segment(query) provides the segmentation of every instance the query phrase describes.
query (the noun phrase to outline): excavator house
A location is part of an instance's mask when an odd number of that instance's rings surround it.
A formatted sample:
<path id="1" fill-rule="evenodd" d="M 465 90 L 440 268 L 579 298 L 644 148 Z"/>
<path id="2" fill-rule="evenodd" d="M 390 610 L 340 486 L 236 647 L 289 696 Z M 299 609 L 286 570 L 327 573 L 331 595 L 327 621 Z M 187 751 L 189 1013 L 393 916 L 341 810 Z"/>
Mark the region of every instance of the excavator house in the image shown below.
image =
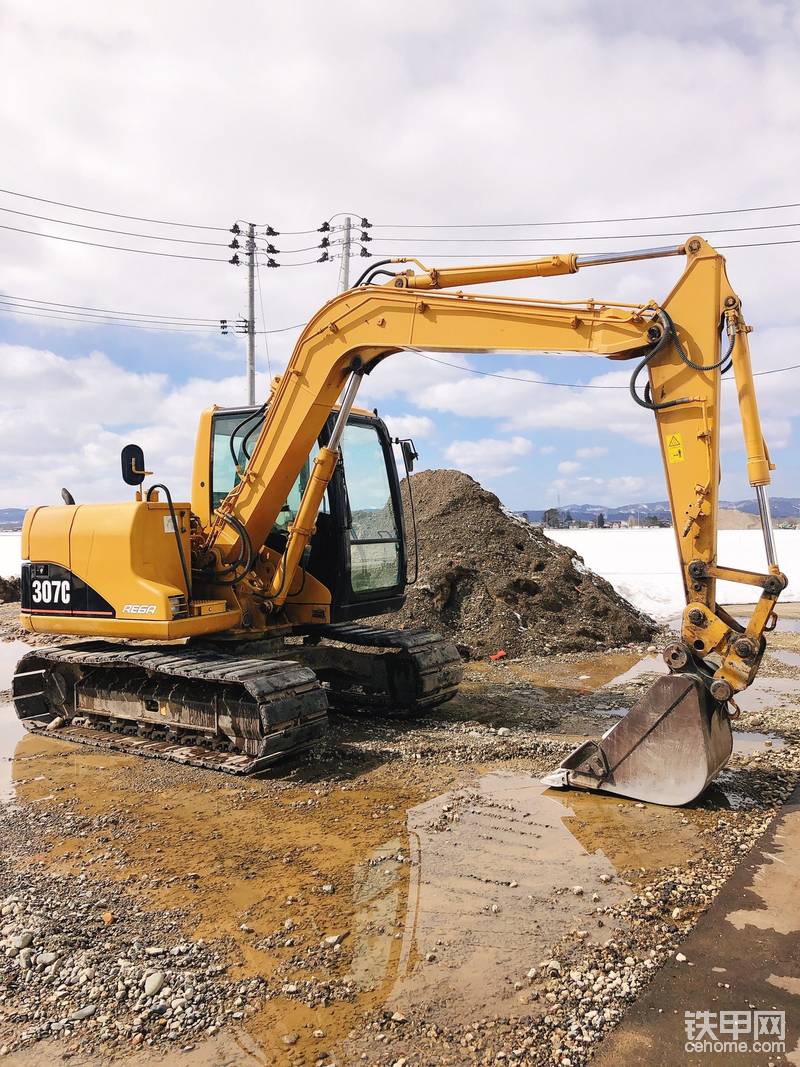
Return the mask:
<path id="1" fill-rule="evenodd" d="M 65 505 L 32 507 L 24 522 L 21 622 L 28 631 L 81 639 L 25 654 L 13 678 L 14 707 L 27 728 L 73 741 L 240 774 L 255 772 L 312 744 L 325 732 L 329 707 L 414 716 L 454 697 L 463 671 L 456 647 L 433 632 L 381 628 L 372 620 L 401 606 L 407 581 L 406 534 L 393 442 L 378 415 L 354 406 L 363 377 L 408 350 L 476 352 L 574 352 L 631 362 L 630 403 L 650 411 L 663 459 L 686 602 L 679 639 L 663 650 L 669 670 L 602 739 L 584 742 L 545 782 L 677 806 L 694 800 L 725 765 L 731 753 L 735 698 L 756 676 L 785 578 L 778 568 L 767 493 L 772 467 L 760 427 L 743 309 L 727 278 L 724 258 L 698 236 L 681 246 L 618 253 L 557 255 L 518 263 L 431 269 L 412 259 L 373 262 L 354 287 L 332 299 L 310 319 L 264 405 L 255 408 L 207 410 L 199 418 L 191 501 L 174 501 L 166 485 L 148 485 L 142 450 L 133 444 L 122 450 L 122 472 L 135 497 L 126 503 L 81 505 L 64 492 Z M 740 570 L 717 560 L 721 376 L 733 370 L 750 480 L 759 503 L 767 558 L 763 574 Z M 474 293 L 475 284 L 569 274 L 598 265 L 661 258 L 683 258 L 684 271 L 665 300 L 632 305 L 600 300 L 555 301 Z M 745 625 L 715 602 L 719 578 L 758 589 L 757 605 Z M 411 440 L 401 444 L 407 474 L 416 456 Z"/>

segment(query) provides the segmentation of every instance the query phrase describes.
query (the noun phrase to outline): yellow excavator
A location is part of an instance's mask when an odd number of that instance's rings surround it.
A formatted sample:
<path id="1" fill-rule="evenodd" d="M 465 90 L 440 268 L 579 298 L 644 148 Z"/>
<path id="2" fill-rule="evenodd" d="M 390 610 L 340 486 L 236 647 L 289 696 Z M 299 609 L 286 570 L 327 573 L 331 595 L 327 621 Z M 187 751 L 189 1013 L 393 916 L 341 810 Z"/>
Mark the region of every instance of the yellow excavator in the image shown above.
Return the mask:
<path id="1" fill-rule="evenodd" d="M 549 783 L 679 806 L 696 798 L 730 758 L 735 695 L 749 685 L 757 672 L 785 578 L 778 568 L 766 489 L 772 465 L 762 436 L 741 302 L 728 282 L 724 258 L 698 236 L 680 246 L 595 255 L 564 254 L 516 263 L 431 269 L 414 259 L 380 261 L 312 316 L 267 401 L 258 408 L 208 410 L 201 415 L 195 453 L 191 503 L 174 501 L 164 484 L 141 488 L 147 475 L 141 448 L 131 444 L 122 451 L 122 478 L 135 488 L 135 500 L 116 504 L 77 505 L 65 489 L 63 506 L 36 506 L 26 514 L 22 538 L 22 625 L 31 632 L 80 637 L 80 642 L 33 648 L 20 662 L 12 684 L 15 706 L 25 726 L 68 739 L 238 773 L 250 773 L 311 744 L 325 731 L 328 706 L 413 714 L 435 707 L 455 695 L 463 671 L 455 646 L 429 631 L 384 629 L 364 622 L 401 606 L 406 582 L 406 530 L 392 440 L 378 415 L 354 407 L 359 385 L 383 360 L 410 350 L 473 352 L 526 351 L 591 353 L 635 363 L 630 381 L 631 402 L 652 412 L 663 458 L 687 602 L 679 640 L 664 650 L 668 671 L 604 738 L 580 745 L 548 779 Z M 764 574 L 734 569 L 717 561 L 721 375 L 733 367 L 751 483 L 757 492 L 768 565 Z M 636 305 L 594 300 L 540 300 L 465 292 L 473 284 L 570 274 L 597 265 L 663 258 L 685 256 L 685 269 L 666 300 Z M 758 588 L 758 604 L 745 626 L 715 602 L 718 578 Z M 408 473 L 416 456 L 412 441 L 399 442 Z"/>

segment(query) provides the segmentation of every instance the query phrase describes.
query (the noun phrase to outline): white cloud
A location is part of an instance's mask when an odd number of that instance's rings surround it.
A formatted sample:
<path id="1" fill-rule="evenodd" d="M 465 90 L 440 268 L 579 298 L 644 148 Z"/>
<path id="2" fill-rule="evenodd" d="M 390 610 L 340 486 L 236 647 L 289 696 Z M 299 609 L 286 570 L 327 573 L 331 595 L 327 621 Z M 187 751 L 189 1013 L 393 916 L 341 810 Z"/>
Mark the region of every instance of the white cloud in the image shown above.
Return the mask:
<path id="1" fill-rule="evenodd" d="M 608 448 L 601 446 L 595 446 L 591 447 L 580 448 L 576 450 L 575 455 L 577 459 L 591 459 L 601 457 L 608 453 Z"/>
<path id="2" fill-rule="evenodd" d="M 7 0 L 3 15 L 3 77 L 8 90 L 0 95 L 0 135 L 10 151 L 3 185 L 44 197 L 135 215 L 228 226 L 237 218 L 252 218 L 284 230 L 313 230 L 334 212 L 346 209 L 372 218 L 375 253 L 413 253 L 438 265 L 504 252 L 511 258 L 554 250 L 594 250 L 678 242 L 695 221 L 590 227 L 565 225 L 525 231 L 531 243 L 470 243 L 428 243 L 444 231 L 391 229 L 388 223 L 450 223 L 634 216 L 792 201 L 800 159 L 800 67 L 797 63 L 800 23 L 794 5 L 755 0 L 708 6 L 676 0 L 659 20 L 658 49 L 650 48 L 652 13 L 629 0 L 602 5 L 576 0 L 572 4 L 410 0 L 397 10 L 363 0 L 228 6 L 177 0 L 159 6 Z M 8 402 L 1 484 L 15 504 L 30 498 L 44 472 L 20 474 L 15 439 L 28 447 L 31 424 L 55 472 L 85 480 L 85 493 L 105 496 L 98 469 L 108 438 L 139 424 L 175 473 L 189 462 L 176 449 L 191 437 L 200 396 L 241 398 L 240 342 L 192 341 L 198 383 L 190 388 L 170 385 L 175 336 L 122 330 L 112 335 L 133 368 L 160 355 L 156 377 L 78 360 L 76 368 L 41 363 L 58 378 L 61 405 L 49 399 L 57 380 L 25 379 L 35 391 Z M 434 412 L 496 421 L 475 432 L 518 435 L 549 429 L 654 444 L 652 416 L 630 404 L 626 370 L 599 373 L 590 383 L 619 386 L 614 391 L 558 389 L 539 384 L 542 374 L 513 366 L 518 383 L 480 377 L 404 352 L 385 361 L 363 385 L 363 398 L 423 419 Z M 116 252 L 5 231 L 0 290 L 26 297 L 164 314 L 236 318 L 247 313 L 245 270 L 221 264 Z M 790 246 L 727 250 L 730 278 L 758 331 L 751 337 L 755 367 L 791 363 L 798 309 L 794 293 L 798 247 Z M 511 283 L 502 291 L 555 300 L 589 295 L 634 302 L 664 297 L 678 275 L 680 260 L 586 270 L 570 277 Z M 261 272 L 268 327 L 304 321 L 335 292 L 339 262 Z M 789 374 L 758 379 L 765 431 L 774 451 L 791 441 L 791 417 L 800 407 L 800 378 Z M 4 207 L 103 226 L 228 243 L 228 232 L 171 230 L 0 196 Z M 8 224 L 113 244 L 152 246 L 149 242 L 7 215 Z M 658 129 L 647 150 L 619 161 L 619 145 L 608 131 L 622 115 L 629 129 Z M 748 146 L 745 164 L 727 168 L 721 192 L 719 133 L 736 114 L 738 142 Z M 283 233 L 275 240 L 283 263 L 316 258 L 316 250 L 292 253 L 320 235 Z M 50 345 L 58 356 L 79 352 L 80 328 L 72 324 Z M 776 222 L 774 213 L 722 217 L 712 228 Z M 296 334 L 270 337 L 272 363 L 283 367 Z M 164 244 L 161 248 L 228 259 L 228 247 Z M 531 99 L 552 101 L 537 113 L 537 138 L 529 137 Z M 541 167 L 541 144 L 558 164 L 558 182 Z M 28 339 L 53 321 L 19 318 Z M 734 417 L 724 416 L 723 442 L 740 441 Z M 67 409 L 88 438 L 59 429 Z M 393 92 L 365 92 L 377 69 Z M 270 62 L 243 62 L 237 40 Z M 342 155 L 342 145 L 369 143 L 369 152 Z M 722 245 L 743 243 L 738 234 L 709 235 Z M 607 120 L 586 124 L 586 101 Z M 410 166 L 425 182 L 398 181 Z M 464 365 L 464 355 L 449 353 L 441 358 Z M 725 386 L 731 412 L 736 390 Z M 267 369 L 260 337 L 258 365 Z M 595 162 L 589 181 L 584 160 Z"/>
<path id="3" fill-rule="evenodd" d="M 432 419 L 426 416 L 406 414 L 404 415 L 383 415 L 384 420 L 390 433 L 393 437 L 420 439 L 430 438 L 435 433 L 436 427 Z"/>
<path id="4" fill-rule="evenodd" d="M 476 440 L 454 440 L 445 450 L 445 456 L 459 468 L 477 477 L 487 476 L 500 477 L 516 472 L 519 468 L 512 458 L 528 455 L 534 450 L 531 441 L 521 436 L 515 436 L 509 439 L 483 438 Z"/>
<path id="5" fill-rule="evenodd" d="M 567 475 L 575 473 L 583 466 L 578 462 L 566 460 L 559 463 L 557 469 L 559 473 Z"/>
<path id="6" fill-rule="evenodd" d="M 639 476 L 625 475 L 609 478 L 582 476 L 576 479 L 563 478 L 554 480 L 550 487 L 551 494 L 557 493 L 569 504 L 599 504 L 609 506 L 615 506 L 644 501 L 643 493 L 648 500 L 663 499 L 665 495 L 663 486 L 659 486 L 654 480 L 649 480 Z"/>
<path id="7" fill-rule="evenodd" d="M 242 376 L 216 380 L 196 378 L 176 387 L 162 374 L 139 374 L 122 368 L 100 351 L 72 359 L 22 346 L 0 345 L 0 469 L 4 472 L 0 486 L 0 506 L 18 506 L 59 501 L 59 489 L 66 484 L 79 502 L 121 499 L 129 492 L 120 480 L 118 453 L 123 445 L 133 440 L 145 447 L 148 464 L 158 478 L 169 482 L 176 500 L 185 499 L 189 489 L 196 427 L 200 410 L 213 404 L 231 406 L 240 403 L 245 390 Z M 259 390 L 266 391 L 266 380 L 259 379 Z"/>
<path id="8" fill-rule="evenodd" d="M 552 454 L 556 451 L 556 447 L 552 445 L 547 445 L 539 447 L 539 452 L 543 455 L 548 455 Z"/>

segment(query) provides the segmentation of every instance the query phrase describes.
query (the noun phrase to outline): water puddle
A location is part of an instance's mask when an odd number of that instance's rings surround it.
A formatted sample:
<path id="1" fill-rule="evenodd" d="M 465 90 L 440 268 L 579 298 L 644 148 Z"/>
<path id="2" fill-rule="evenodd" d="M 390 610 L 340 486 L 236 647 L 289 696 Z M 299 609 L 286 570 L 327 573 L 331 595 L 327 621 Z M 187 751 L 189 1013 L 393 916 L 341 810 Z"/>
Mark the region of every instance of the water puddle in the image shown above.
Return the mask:
<path id="1" fill-rule="evenodd" d="M 12 773 L 14 753 L 18 743 L 25 734 L 25 730 L 22 726 L 11 703 L 7 702 L 0 702 L 0 803 L 4 803 L 11 799 L 14 793 Z"/>
<path id="2" fill-rule="evenodd" d="M 640 658 L 628 668 L 625 672 L 614 677 L 605 684 L 604 688 L 618 687 L 637 680 L 646 675 L 663 675 L 668 673 L 668 668 L 661 655 L 651 654 Z"/>
<path id="3" fill-rule="evenodd" d="M 595 694 L 614 679 L 626 674 L 637 662 L 640 654 L 628 651 L 603 655 L 571 657 L 567 660 L 548 660 L 540 665 L 514 660 L 497 664 L 480 662 L 470 664 L 459 696 L 437 711 L 437 719 L 497 728 L 518 725 L 548 733 L 578 737 L 596 732 L 597 712 L 603 713 L 603 707 L 595 707 Z"/>
<path id="4" fill-rule="evenodd" d="M 791 609 L 795 609 L 796 605 L 792 603 L 785 605 L 778 604 L 776 611 L 778 618 L 776 632 L 800 632 L 800 617 L 794 614 L 790 615 L 786 614 L 782 614 L 782 606 Z M 737 621 L 745 625 L 749 622 L 749 616 L 734 615 Z"/>
<path id="5" fill-rule="evenodd" d="M 26 652 L 30 651 L 31 646 L 22 641 L 17 640 L 9 642 L 0 641 L 0 694 L 10 690 L 13 675 L 17 663 Z"/>
<path id="6" fill-rule="evenodd" d="M 790 703 L 796 705 L 800 691 L 800 684 L 797 679 L 784 678 L 764 675 L 758 676 L 753 684 L 746 690 L 736 695 L 736 702 L 743 712 L 761 712 Z"/>
<path id="7" fill-rule="evenodd" d="M 733 729 L 733 752 L 746 755 L 777 750 L 785 747 L 786 743 L 783 739 L 773 734 L 756 732 L 743 732 Z"/>
<path id="8" fill-rule="evenodd" d="M 512 985 L 552 952 L 552 947 L 578 926 L 597 933 L 595 893 L 607 904 L 624 899 L 628 891 L 613 879 L 617 871 L 602 851 L 588 852 L 567 826 L 574 814 L 568 805 L 544 793 L 542 785 L 529 776 L 496 773 L 484 776 L 474 787 L 435 798 L 408 811 L 407 827 L 415 861 L 415 876 L 408 902 L 400 969 L 388 1006 L 405 1012 L 422 1003 L 435 1016 L 469 1022 L 477 1014 L 514 1014 L 526 1000 Z M 571 892 L 575 884 L 581 887 L 580 896 Z"/>
<path id="9" fill-rule="evenodd" d="M 11 702 L 3 700 L 0 703 L 0 803 L 4 803 L 13 797 L 12 776 L 12 764 L 16 747 L 21 738 L 25 735 L 25 730 L 21 725 Z M 21 641 L 5 642 L 0 641 L 0 693 L 10 692 L 12 678 L 17 662 L 31 647 Z"/>
<path id="10" fill-rule="evenodd" d="M 773 658 L 786 665 L 794 667 L 800 667 L 800 652 L 778 649 L 769 648 L 767 653 Z"/>

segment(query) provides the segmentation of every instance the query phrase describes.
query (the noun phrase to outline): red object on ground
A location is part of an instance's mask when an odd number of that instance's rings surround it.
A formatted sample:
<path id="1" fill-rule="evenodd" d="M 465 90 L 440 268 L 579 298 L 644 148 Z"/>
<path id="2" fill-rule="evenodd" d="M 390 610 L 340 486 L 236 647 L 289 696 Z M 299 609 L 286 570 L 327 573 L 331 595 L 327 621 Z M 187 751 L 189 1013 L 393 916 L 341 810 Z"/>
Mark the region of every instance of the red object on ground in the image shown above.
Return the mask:
<path id="1" fill-rule="evenodd" d="M 495 653 L 490 655 L 489 658 L 492 661 L 498 661 L 506 657 L 507 655 L 506 651 L 501 649 Z"/>

